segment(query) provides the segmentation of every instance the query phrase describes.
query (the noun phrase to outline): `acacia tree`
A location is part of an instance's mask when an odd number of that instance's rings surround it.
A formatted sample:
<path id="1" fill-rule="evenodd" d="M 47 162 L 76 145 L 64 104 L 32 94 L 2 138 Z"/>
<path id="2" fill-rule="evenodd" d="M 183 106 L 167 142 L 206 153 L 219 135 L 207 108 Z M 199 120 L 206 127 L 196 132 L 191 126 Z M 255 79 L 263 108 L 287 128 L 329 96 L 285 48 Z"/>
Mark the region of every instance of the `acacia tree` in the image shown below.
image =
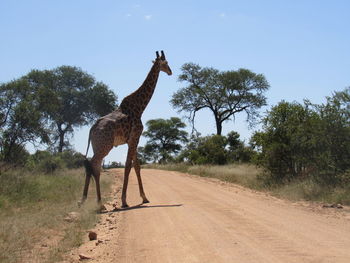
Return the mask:
<path id="1" fill-rule="evenodd" d="M 47 119 L 48 125 L 51 131 L 50 136 L 52 144 L 58 152 L 62 152 L 65 147 L 69 147 L 69 143 L 67 137 L 73 134 L 74 128 L 80 127 L 88 124 L 92 122 L 97 118 L 110 112 L 116 107 L 116 103 L 117 97 L 107 86 L 101 82 L 97 82 L 94 77 L 78 68 L 70 66 L 62 66 L 51 70 L 32 70 L 29 74 L 24 77 L 30 84 L 37 95 L 37 99 L 43 113 Z"/>
<path id="2" fill-rule="evenodd" d="M 20 154 L 25 153 L 25 144 L 29 142 L 34 143 L 43 143 L 55 147 L 55 151 L 62 152 L 64 148 L 68 148 L 69 144 L 66 137 L 73 134 L 73 129 L 90 123 L 100 116 L 104 115 L 114 109 L 116 105 L 116 96 L 105 84 L 98 82 L 90 75 L 78 68 L 67 66 L 63 66 L 50 70 L 33 70 L 28 74 L 18 79 L 0 85 L 0 159 L 9 162 L 17 162 L 17 158 Z"/>
<path id="3" fill-rule="evenodd" d="M 0 159 L 6 161 L 6 162 L 19 163 L 23 161 L 20 157 L 25 153 L 24 146 L 26 142 L 40 142 L 47 143 L 49 140 L 47 132 L 45 128 L 45 120 L 42 115 L 38 104 L 35 99 L 36 97 L 27 80 L 22 79 L 18 79 L 0 85 Z"/>
<path id="4" fill-rule="evenodd" d="M 142 134 L 149 139 L 144 148 L 139 148 L 145 152 L 142 155 L 152 154 L 148 157 L 144 159 L 149 160 L 149 157 L 153 157 L 153 161 L 158 161 L 163 163 L 168 161 L 172 159 L 172 154 L 178 153 L 181 149 L 181 142 L 187 142 L 187 131 L 181 130 L 187 126 L 179 118 L 175 117 L 171 117 L 170 119 L 157 119 L 149 120 L 146 124 L 148 129 Z"/>
<path id="5" fill-rule="evenodd" d="M 217 135 L 221 135 L 222 131 L 222 124 L 226 121 L 234 119 L 235 115 L 240 112 L 245 112 L 247 115 L 247 119 L 251 125 L 258 114 L 258 109 L 267 104 L 266 103 L 265 91 L 269 88 L 269 84 L 263 75 L 254 73 L 246 69 L 240 69 L 236 71 L 225 71 L 221 72 L 213 68 L 203 68 L 196 64 L 192 63 L 186 63 L 181 67 L 182 73 L 179 77 L 179 81 L 183 81 L 189 84 L 172 95 L 171 104 L 180 112 L 184 111 L 188 113 L 187 116 L 192 123 L 193 127 L 196 113 L 201 110 L 206 108 L 210 110 L 214 117 L 216 125 Z"/>

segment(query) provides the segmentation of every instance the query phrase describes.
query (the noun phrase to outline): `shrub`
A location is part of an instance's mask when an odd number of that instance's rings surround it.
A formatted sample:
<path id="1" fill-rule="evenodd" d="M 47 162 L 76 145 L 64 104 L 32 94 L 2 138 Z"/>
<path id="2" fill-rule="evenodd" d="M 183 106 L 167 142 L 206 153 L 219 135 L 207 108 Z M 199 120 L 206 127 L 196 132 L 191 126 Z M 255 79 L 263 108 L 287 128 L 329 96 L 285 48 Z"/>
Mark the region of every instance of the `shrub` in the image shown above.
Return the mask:
<path id="1" fill-rule="evenodd" d="M 63 151 L 62 153 L 58 153 L 58 155 L 63 161 L 66 167 L 70 169 L 76 168 L 83 167 L 84 163 L 85 157 L 83 154 L 70 150 L 66 150 L 68 151 Z"/>
<path id="2" fill-rule="evenodd" d="M 23 145 L 21 145 L 14 143 L 10 146 L 6 141 L 0 141 L 0 161 L 2 160 L 8 164 L 10 164 L 16 166 L 23 166 L 27 161 L 30 155 Z M 10 148 L 12 149 L 10 151 L 9 147 Z"/>
<path id="3" fill-rule="evenodd" d="M 205 164 L 215 164 L 222 165 L 235 162 L 249 162 L 251 159 L 254 153 L 252 149 L 245 146 L 243 142 L 239 140 L 239 133 L 232 131 L 227 136 L 215 135 L 203 137 L 192 137 L 191 141 L 177 159 L 177 162 L 186 161 L 192 164 L 196 164 L 200 165 Z"/>
<path id="4" fill-rule="evenodd" d="M 28 168 L 46 173 L 52 173 L 57 170 L 66 168 L 70 169 L 82 167 L 84 162 L 85 158 L 82 154 L 72 151 L 65 151 L 61 153 L 52 153 L 48 151 L 37 151 L 35 154 L 31 155 L 27 162 L 26 167 Z"/>
<path id="5" fill-rule="evenodd" d="M 350 95 L 350 88 L 342 92 L 337 93 L 332 97 L 327 99 L 327 103 L 323 105 L 314 105 L 307 101 L 303 105 L 298 103 L 290 103 L 282 101 L 276 106 L 271 109 L 263 120 L 263 131 L 257 132 L 252 136 L 251 143 L 259 153 L 256 160 L 266 171 L 265 175 L 267 179 L 279 183 L 296 179 L 312 177 L 320 183 L 336 185 L 342 183 L 344 175 L 350 168 L 350 113 L 349 109 Z"/>

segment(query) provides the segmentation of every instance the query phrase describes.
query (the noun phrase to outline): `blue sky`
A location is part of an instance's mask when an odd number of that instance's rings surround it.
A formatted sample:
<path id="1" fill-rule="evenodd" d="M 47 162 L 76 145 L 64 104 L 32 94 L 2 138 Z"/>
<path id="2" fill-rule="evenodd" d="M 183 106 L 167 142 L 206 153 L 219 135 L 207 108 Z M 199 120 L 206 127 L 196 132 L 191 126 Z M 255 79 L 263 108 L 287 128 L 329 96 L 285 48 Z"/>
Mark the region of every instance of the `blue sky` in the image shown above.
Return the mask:
<path id="1" fill-rule="evenodd" d="M 143 116 L 143 123 L 150 119 L 180 116 L 169 103 L 172 94 L 186 84 L 177 81 L 181 65 L 188 62 L 195 62 L 202 66 L 209 66 L 222 70 L 235 70 L 242 67 L 265 75 L 271 86 L 267 94 L 269 107 L 264 108 L 262 112 L 282 100 L 302 102 L 306 98 L 315 103 L 322 103 L 325 97 L 350 85 L 350 1 L 342 0 L 297 0 L 193 1 L 189 0 L 165 1 L 145 0 L 141 1 L 83 0 L 38 1 L 32 0 L 0 0 L 0 82 L 6 82 L 24 75 L 32 69 L 49 69 L 63 65 L 78 66 L 109 86 L 121 99 L 139 87 L 148 73 L 156 50 L 164 50 L 174 74 L 170 77 L 164 74 L 160 76 L 155 93 Z M 239 131 L 242 139 L 248 140 L 253 130 L 249 130 L 246 124 L 244 115 L 238 115 L 235 122 L 224 123 L 223 134 L 233 130 Z M 208 112 L 204 111 L 198 114 L 196 126 L 203 136 L 215 133 L 215 122 Z M 71 142 L 78 151 L 85 152 L 87 142 L 88 126 L 77 131 Z M 121 146 L 111 152 L 106 160 L 124 162 L 127 147 Z M 146 142 L 142 139 L 141 144 Z"/>

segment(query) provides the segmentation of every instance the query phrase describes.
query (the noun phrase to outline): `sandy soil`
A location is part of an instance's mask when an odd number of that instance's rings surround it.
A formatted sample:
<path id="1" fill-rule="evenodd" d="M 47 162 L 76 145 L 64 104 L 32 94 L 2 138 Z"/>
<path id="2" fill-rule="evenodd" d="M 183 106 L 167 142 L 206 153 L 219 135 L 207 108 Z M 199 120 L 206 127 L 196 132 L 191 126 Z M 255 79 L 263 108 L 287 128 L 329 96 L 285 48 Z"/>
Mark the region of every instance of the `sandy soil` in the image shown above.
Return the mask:
<path id="1" fill-rule="evenodd" d="M 78 262 L 79 254 L 90 257 L 86 262 L 140 262 L 144 263 L 169 262 L 287 262 L 350 262 L 350 209 L 322 208 L 321 204 L 295 203 L 278 199 L 263 193 L 259 193 L 237 186 L 210 179 L 201 178 L 174 172 L 143 169 L 142 173 L 146 194 L 151 203 L 141 206 L 136 177 L 133 173 L 129 182 L 128 197 L 129 209 L 113 211 L 112 203 L 106 204 L 110 212 L 102 215 L 100 222 L 94 230 L 98 235 L 98 241 L 88 241 L 78 249 L 71 252 L 67 261 Z M 119 198 L 122 175 L 122 170 L 116 170 L 117 177 L 114 195 L 120 204 Z"/>

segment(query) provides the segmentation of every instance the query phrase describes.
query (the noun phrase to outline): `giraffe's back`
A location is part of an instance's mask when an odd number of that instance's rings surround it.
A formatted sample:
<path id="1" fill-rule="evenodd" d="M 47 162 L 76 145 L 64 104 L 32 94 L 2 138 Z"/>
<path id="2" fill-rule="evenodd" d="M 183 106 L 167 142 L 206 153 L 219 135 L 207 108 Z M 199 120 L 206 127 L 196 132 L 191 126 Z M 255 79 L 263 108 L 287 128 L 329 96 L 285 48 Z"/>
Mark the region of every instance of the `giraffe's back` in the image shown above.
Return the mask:
<path id="1" fill-rule="evenodd" d="M 129 116 L 125 114 L 118 110 L 116 110 L 109 114 L 100 118 L 91 129 L 91 141 L 94 152 L 104 152 L 108 151 L 106 154 L 110 151 L 112 147 L 124 144 L 128 142 L 131 126 Z"/>

